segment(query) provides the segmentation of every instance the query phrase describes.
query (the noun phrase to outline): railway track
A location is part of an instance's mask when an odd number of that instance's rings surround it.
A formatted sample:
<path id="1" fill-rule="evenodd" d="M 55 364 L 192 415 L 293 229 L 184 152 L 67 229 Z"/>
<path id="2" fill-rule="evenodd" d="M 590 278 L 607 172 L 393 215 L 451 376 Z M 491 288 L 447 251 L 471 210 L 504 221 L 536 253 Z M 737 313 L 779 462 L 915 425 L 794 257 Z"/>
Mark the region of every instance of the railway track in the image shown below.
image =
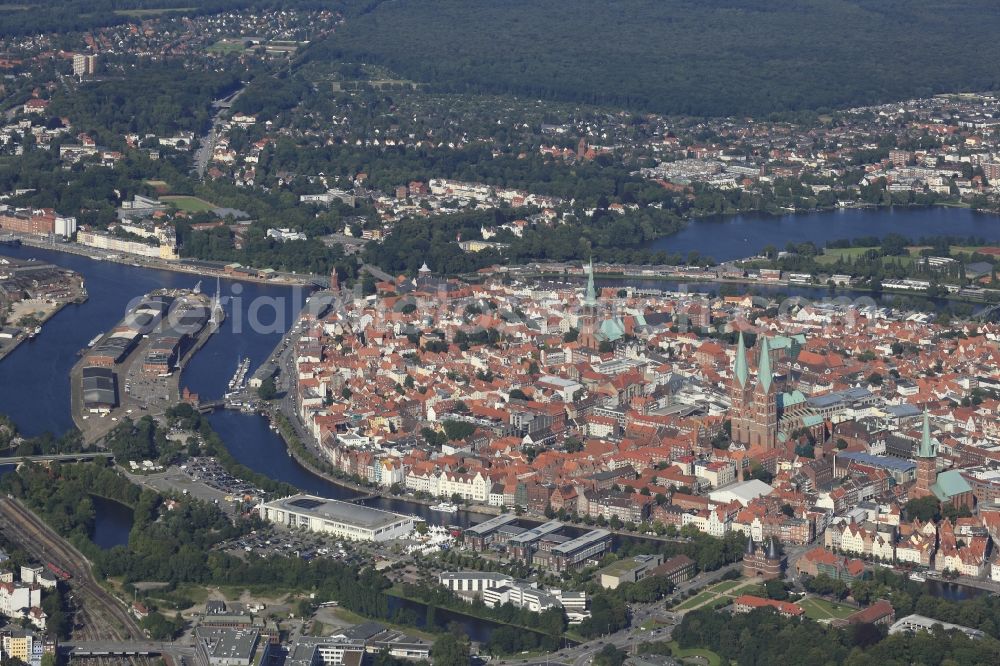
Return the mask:
<path id="1" fill-rule="evenodd" d="M 90 640 L 113 639 L 117 640 L 144 639 L 144 633 L 122 604 L 100 585 L 94 577 L 89 563 L 83 555 L 16 500 L 0 497 L 0 528 L 7 532 L 8 537 L 24 546 L 26 550 L 43 562 L 51 562 L 73 576 L 68 583 L 76 592 L 79 609 L 78 616 L 82 622 L 81 637 Z"/>

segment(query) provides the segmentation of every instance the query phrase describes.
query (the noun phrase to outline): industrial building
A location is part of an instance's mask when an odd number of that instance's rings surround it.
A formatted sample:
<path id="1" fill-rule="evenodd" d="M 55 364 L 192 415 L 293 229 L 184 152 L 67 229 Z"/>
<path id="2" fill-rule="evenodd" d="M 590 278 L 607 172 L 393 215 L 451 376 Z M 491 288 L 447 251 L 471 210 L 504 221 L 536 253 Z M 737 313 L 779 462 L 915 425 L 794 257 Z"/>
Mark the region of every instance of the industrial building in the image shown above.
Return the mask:
<path id="1" fill-rule="evenodd" d="M 87 355 L 89 365 L 109 368 L 116 364 L 121 363 L 133 350 L 142 336 L 137 330 L 119 330 L 112 333 L 94 347 Z"/>
<path id="2" fill-rule="evenodd" d="M 302 637 L 294 646 L 286 657 L 284 662 L 285 666 L 361 666 L 364 660 L 365 646 L 363 641 L 334 636 L 326 638 L 318 638 Z"/>
<path id="3" fill-rule="evenodd" d="M 288 528 L 306 529 L 351 540 L 372 541 L 385 541 L 404 538 L 412 532 L 414 523 L 413 518 L 360 505 L 303 494 L 263 503 L 258 508 L 263 519 Z"/>
<path id="4" fill-rule="evenodd" d="M 326 637 L 300 637 L 293 649 L 285 659 L 284 666 L 361 666 L 365 661 L 365 655 L 387 654 L 392 657 L 416 660 L 429 658 L 431 646 L 429 642 L 383 626 L 377 623 L 369 622 L 345 629 L 336 634 Z"/>
<path id="5" fill-rule="evenodd" d="M 199 666 L 263 666 L 270 663 L 271 655 L 270 644 L 262 639 L 259 631 L 255 629 L 236 629 L 200 627 L 195 629 L 196 651 L 196 659 Z"/>
<path id="6" fill-rule="evenodd" d="M 118 405 L 118 399 L 116 375 L 110 368 L 91 366 L 82 368 L 82 395 L 84 409 L 92 413 L 108 413 Z"/>

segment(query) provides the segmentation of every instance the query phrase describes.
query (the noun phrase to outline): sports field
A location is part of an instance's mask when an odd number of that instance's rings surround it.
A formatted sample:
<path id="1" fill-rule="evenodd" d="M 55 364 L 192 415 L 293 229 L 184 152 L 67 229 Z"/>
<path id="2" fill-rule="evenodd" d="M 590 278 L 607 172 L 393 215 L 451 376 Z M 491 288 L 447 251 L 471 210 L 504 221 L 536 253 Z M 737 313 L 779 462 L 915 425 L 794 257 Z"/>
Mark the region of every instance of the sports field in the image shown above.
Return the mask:
<path id="1" fill-rule="evenodd" d="M 178 195 L 176 196 L 163 196 L 160 200 L 164 202 L 172 204 L 182 211 L 191 212 L 202 212 L 214 209 L 217 206 L 195 196 Z"/>

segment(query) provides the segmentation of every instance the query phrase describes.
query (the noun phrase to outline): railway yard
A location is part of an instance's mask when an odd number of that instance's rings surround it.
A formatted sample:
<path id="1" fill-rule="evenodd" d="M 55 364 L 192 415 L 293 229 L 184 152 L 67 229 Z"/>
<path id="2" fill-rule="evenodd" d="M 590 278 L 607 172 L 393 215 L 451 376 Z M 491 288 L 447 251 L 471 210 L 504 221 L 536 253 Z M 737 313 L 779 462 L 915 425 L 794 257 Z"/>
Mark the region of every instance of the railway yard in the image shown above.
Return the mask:
<path id="1" fill-rule="evenodd" d="M 4 496 L 0 501 L 0 529 L 10 539 L 15 541 L 40 562 L 55 566 L 54 572 L 60 572 L 71 591 L 67 598 L 72 607 L 66 609 L 73 619 L 72 640 L 90 642 L 144 640 L 144 633 L 126 607 L 96 581 L 88 561 L 74 546 L 58 535 L 40 519 L 16 500 Z M 94 657 L 85 659 L 74 659 L 74 663 L 87 663 L 99 666 L 117 666 L 121 664 L 144 666 L 151 663 L 146 657 Z"/>

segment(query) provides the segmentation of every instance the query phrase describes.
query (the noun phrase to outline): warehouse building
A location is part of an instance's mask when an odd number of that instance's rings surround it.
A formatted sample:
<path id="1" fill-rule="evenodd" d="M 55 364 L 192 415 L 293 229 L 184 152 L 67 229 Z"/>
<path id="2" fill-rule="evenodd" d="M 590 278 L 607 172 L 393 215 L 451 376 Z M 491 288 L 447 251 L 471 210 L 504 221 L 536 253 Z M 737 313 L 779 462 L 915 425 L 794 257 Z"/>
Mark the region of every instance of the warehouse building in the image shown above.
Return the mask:
<path id="1" fill-rule="evenodd" d="M 89 366 L 82 369 L 82 394 L 84 409 L 92 413 L 108 413 L 118 405 L 116 375 L 110 368 Z"/>
<path id="2" fill-rule="evenodd" d="M 291 529 L 306 529 L 347 539 L 365 541 L 385 541 L 404 538 L 412 532 L 414 524 L 413 518 L 364 506 L 303 494 L 260 504 L 258 509 L 263 519 Z"/>
<path id="3" fill-rule="evenodd" d="M 196 650 L 196 662 L 201 666 L 260 666 L 270 663 L 271 655 L 269 643 L 261 639 L 260 632 L 256 629 L 245 630 L 233 629 L 199 627 L 195 630 Z"/>

